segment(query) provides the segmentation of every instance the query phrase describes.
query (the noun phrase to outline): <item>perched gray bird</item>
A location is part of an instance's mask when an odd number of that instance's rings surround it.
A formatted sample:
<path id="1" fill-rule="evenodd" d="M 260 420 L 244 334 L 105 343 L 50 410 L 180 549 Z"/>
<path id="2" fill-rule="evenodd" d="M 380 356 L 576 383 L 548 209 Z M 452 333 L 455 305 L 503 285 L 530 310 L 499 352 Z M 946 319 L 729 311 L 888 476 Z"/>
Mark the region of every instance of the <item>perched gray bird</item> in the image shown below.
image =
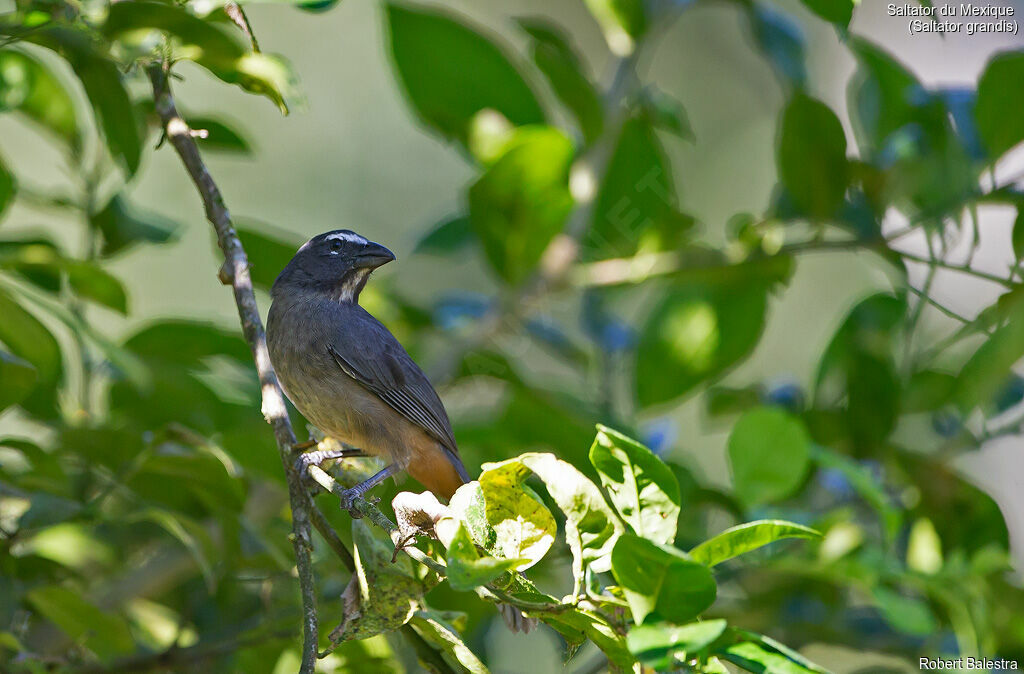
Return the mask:
<path id="1" fill-rule="evenodd" d="M 369 454 L 387 459 L 388 466 L 365 482 L 348 491 L 353 496 L 361 494 L 402 469 L 446 502 L 469 477 L 459 455 L 446 410 L 427 378 L 390 331 L 358 304 L 359 295 L 373 270 L 396 258 L 390 250 L 349 230 L 337 230 L 318 235 L 305 243 L 275 280 L 267 325 L 267 337 L 271 360 L 289 399 L 310 422 L 329 436 Z M 341 453 L 309 452 L 304 459 L 311 463 L 339 457 Z"/>

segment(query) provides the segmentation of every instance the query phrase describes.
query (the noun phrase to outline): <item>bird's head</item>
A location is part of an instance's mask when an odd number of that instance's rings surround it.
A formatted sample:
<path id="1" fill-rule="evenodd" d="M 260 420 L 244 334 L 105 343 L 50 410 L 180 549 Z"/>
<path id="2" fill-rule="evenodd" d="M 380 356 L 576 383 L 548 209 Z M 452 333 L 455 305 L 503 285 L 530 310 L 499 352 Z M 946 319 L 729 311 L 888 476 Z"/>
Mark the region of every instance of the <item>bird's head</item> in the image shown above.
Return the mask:
<path id="1" fill-rule="evenodd" d="M 342 229 L 320 234 L 303 244 L 275 281 L 272 291 L 274 295 L 286 290 L 302 290 L 307 292 L 322 293 L 344 302 L 355 302 L 373 270 L 396 258 L 390 250 L 351 231 Z"/>

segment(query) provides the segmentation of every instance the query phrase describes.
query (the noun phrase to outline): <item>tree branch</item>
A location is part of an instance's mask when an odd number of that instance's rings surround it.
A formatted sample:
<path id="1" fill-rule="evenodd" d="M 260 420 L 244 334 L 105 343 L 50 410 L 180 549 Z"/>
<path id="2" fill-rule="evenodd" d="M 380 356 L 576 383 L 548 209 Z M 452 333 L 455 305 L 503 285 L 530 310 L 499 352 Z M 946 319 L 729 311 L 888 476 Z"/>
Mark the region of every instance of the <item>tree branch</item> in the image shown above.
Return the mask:
<path id="1" fill-rule="evenodd" d="M 265 334 L 253 290 L 246 253 L 233 227 L 230 215 L 219 190 L 205 165 L 187 124 L 178 113 L 170 91 L 167 73 L 162 65 L 156 64 L 146 68 L 153 90 L 155 107 L 160 117 L 165 135 L 181 159 L 200 195 L 208 219 L 216 231 L 218 243 L 224 255 L 224 263 L 218 274 L 221 282 L 232 287 L 244 336 L 251 349 L 262 391 L 262 413 L 272 427 L 287 479 L 292 519 L 293 540 L 303 611 L 302 673 L 314 673 L 318 642 L 316 603 L 311 558 L 312 545 L 308 495 L 293 465 L 292 446 L 297 442 L 287 414 L 284 396 L 269 357 Z"/>

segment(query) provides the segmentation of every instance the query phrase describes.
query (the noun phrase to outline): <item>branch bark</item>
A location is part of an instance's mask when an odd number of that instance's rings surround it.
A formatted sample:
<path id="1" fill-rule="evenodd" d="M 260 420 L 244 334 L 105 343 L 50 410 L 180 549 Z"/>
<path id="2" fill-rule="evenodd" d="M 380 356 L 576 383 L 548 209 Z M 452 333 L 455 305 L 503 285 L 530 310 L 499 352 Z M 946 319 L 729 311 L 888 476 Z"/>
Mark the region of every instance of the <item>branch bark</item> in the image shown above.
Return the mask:
<path id="1" fill-rule="evenodd" d="M 204 163 L 186 122 L 177 112 L 164 66 L 156 63 L 147 69 L 153 90 L 155 107 L 167 139 L 175 149 L 200 194 L 207 218 L 214 227 L 225 260 L 218 274 L 221 282 L 232 287 L 244 336 L 250 347 L 256 366 L 262 393 L 262 413 L 273 430 L 287 480 L 292 519 L 292 536 L 303 611 L 303 642 L 300 672 L 312 674 L 315 668 L 318 642 L 316 603 L 311 557 L 312 542 L 309 498 L 300 476 L 294 469 L 292 451 L 296 438 L 288 417 L 283 393 L 269 357 L 265 334 L 252 286 L 247 255 L 236 233 L 222 195 Z"/>

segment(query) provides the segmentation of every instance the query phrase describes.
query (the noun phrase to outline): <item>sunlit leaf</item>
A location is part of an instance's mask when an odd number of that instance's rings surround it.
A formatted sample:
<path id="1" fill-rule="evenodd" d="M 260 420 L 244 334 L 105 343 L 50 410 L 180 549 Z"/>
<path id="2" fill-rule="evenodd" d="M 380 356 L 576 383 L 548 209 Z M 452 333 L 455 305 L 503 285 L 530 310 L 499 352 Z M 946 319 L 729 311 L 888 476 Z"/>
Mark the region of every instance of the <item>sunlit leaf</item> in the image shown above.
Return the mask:
<path id="1" fill-rule="evenodd" d="M 618 537 L 611 555 L 612 571 L 627 600 L 636 624 L 643 624 L 648 617 L 658 618 L 677 624 L 683 624 L 695 618 L 714 603 L 717 591 L 715 582 L 707 567 L 693 560 L 685 553 L 671 546 L 661 545 L 628 533 Z"/>
<path id="2" fill-rule="evenodd" d="M 515 125 L 544 123 L 545 116 L 533 92 L 504 50 L 483 34 L 447 13 L 388 3 L 386 10 L 392 61 L 408 99 L 421 121 L 448 138 L 467 143 L 470 121 L 483 109 L 494 109 Z"/>
<path id="3" fill-rule="evenodd" d="M 442 656 L 447 663 L 458 671 L 470 674 L 488 674 L 489 670 L 464 642 L 458 633 L 443 617 L 439 612 L 431 610 L 420 610 L 415 613 L 409 622 L 416 631 L 428 642 L 439 649 Z"/>
<path id="4" fill-rule="evenodd" d="M 727 624 L 725 619 L 716 619 L 676 626 L 664 624 L 641 625 L 631 628 L 627 638 L 629 650 L 643 663 L 658 670 L 670 669 L 673 654 L 685 654 L 689 658 L 706 648 L 721 636 L 725 631 Z"/>
<path id="5" fill-rule="evenodd" d="M 757 281 L 738 277 L 717 282 L 680 283 L 655 309 L 644 325 L 637 351 L 637 360 L 635 373 L 637 398 L 643 407 L 675 399 L 689 392 L 703 382 L 712 380 L 747 356 L 757 343 L 764 327 L 767 301 L 766 287 Z"/>
<path id="6" fill-rule="evenodd" d="M 598 472 L 602 482 L 618 512 L 637 535 L 659 543 L 671 543 L 675 538 L 680 506 L 679 485 L 671 469 L 646 447 L 608 427 L 598 425 L 598 432 L 590 451 L 590 460 Z"/>
<path id="7" fill-rule="evenodd" d="M 806 429 L 799 419 L 778 407 L 762 407 L 746 412 L 734 425 L 728 441 L 728 453 L 732 470 L 734 490 L 739 499 L 751 506 L 779 500 L 791 494 L 803 481 L 808 470 L 811 441 Z"/>
<path id="8" fill-rule="evenodd" d="M 499 558 L 482 555 L 478 552 L 464 525 L 460 523 L 447 549 L 447 579 L 450 586 L 457 591 L 468 591 L 491 582 L 503 574 L 521 565 L 524 560 L 516 558 Z"/>
<path id="9" fill-rule="evenodd" d="M 720 657 L 745 670 L 759 674 L 809 674 L 815 671 L 806 667 L 782 654 L 771 650 L 759 644 L 749 641 L 745 641 L 729 646 L 720 653 Z"/>
<path id="10" fill-rule="evenodd" d="M 820 538 L 821 534 L 814 529 L 798 524 L 781 520 L 760 520 L 742 524 L 728 529 L 692 549 L 689 554 L 693 559 L 710 567 L 778 540 L 790 538 L 802 538 L 811 539 Z"/>
<path id="11" fill-rule="evenodd" d="M 538 263 L 549 242 L 562 230 L 573 203 L 568 187 L 568 173 L 573 154 L 572 143 L 559 130 L 549 127 L 528 127 L 517 132 L 504 154 L 469 188 L 469 214 L 472 227 L 482 244 L 487 257 L 498 276 L 510 284 L 522 282 Z"/>
<path id="12" fill-rule="evenodd" d="M 549 454 L 529 453 L 503 462 L 483 464 L 482 468 L 485 472 L 494 470 L 511 471 L 520 476 L 520 482 L 531 471 L 541 479 L 552 498 L 566 516 L 566 540 L 573 554 L 574 577 L 581 579 L 584 567 L 590 566 L 596 571 L 607 571 L 610 563 L 609 555 L 616 539 L 625 530 L 622 523 L 607 504 L 597 487 L 572 465 Z"/>
<path id="13" fill-rule="evenodd" d="M 334 643 L 354 639 L 363 639 L 399 628 L 411 619 L 418 608 L 424 587 L 414 576 L 410 558 L 400 554 L 392 564 L 393 548 L 376 537 L 368 525 L 358 518 L 352 521 L 353 551 L 356 568 L 342 596 L 344 604 L 344 620 L 329 636 Z"/>
<path id="14" fill-rule="evenodd" d="M 537 563 L 548 551 L 553 544 L 557 526 L 554 518 L 541 499 L 528 487 L 522 483 L 530 473 L 514 462 L 503 462 L 499 464 L 486 464 L 478 479 L 484 508 L 483 514 L 486 525 L 494 534 L 481 533 L 481 526 L 473 521 L 474 509 L 467 508 L 463 516 L 478 542 L 491 553 L 501 558 L 519 560 L 515 568 L 523 570 Z"/>
<path id="15" fill-rule="evenodd" d="M 601 28 L 611 51 L 618 56 L 626 56 L 633 52 L 637 41 L 647 29 L 648 20 L 646 15 L 645 4 L 642 0 L 585 0 L 587 6 Z"/>

